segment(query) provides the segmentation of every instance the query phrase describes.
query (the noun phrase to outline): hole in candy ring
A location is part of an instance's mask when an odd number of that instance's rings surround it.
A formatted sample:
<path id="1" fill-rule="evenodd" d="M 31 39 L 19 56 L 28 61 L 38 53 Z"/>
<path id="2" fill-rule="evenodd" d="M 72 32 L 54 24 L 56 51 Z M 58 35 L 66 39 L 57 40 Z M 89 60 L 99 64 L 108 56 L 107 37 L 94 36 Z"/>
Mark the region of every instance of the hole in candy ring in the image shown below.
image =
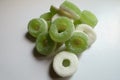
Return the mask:
<path id="1" fill-rule="evenodd" d="M 69 67 L 70 65 L 70 60 L 68 59 L 64 59 L 62 63 L 64 67 Z"/>

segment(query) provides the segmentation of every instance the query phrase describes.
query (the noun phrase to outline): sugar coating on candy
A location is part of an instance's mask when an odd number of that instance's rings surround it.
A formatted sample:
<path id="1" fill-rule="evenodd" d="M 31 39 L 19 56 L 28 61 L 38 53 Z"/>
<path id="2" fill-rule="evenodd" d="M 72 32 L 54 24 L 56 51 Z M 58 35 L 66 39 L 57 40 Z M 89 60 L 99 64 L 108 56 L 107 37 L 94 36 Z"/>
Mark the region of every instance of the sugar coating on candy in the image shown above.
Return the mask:
<path id="1" fill-rule="evenodd" d="M 52 39 L 56 42 L 64 42 L 68 40 L 68 38 L 69 40 L 72 35 L 74 30 L 75 30 L 73 22 L 68 18 L 66 17 L 61 16 L 63 17 L 60 17 L 54 20 L 51 25 L 50 28 L 49 32 L 51 39 Z"/>
<path id="2" fill-rule="evenodd" d="M 81 31 L 88 35 L 88 42 L 89 46 L 93 44 L 95 42 L 96 38 L 96 34 L 92 27 L 86 24 L 81 24 L 77 26 L 76 29 L 76 30 Z"/>
<path id="3" fill-rule="evenodd" d="M 98 21 L 95 15 L 91 12 L 87 10 L 83 10 L 80 16 L 80 20 L 81 22 L 89 25 L 93 28 L 95 27 L 98 22 Z"/>
<path id="4" fill-rule="evenodd" d="M 62 16 L 58 15 L 60 14 L 55 14 L 52 18 L 51 22 L 52 20 L 52 22 L 56 19 Z"/>
<path id="5" fill-rule="evenodd" d="M 60 76 L 63 77 L 67 77 L 73 75 L 77 70 L 79 61 L 78 60 L 77 56 L 73 53 L 65 51 L 63 51 L 59 53 L 54 57 L 53 64 L 53 68 L 56 73 Z M 66 67 L 64 63 L 64 66 L 63 63 L 66 59 Z M 67 60 L 68 60 L 68 61 L 67 62 Z"/>
<path id="6" fill-rule="evenodd" d="M 55 6 L 51 5 L 50 7 L 50 11 L 53 15 L 57 14 L 58 10 Z"/>
<path id="7" fill-rule="evenodd" d="M 39 17 L 45 19 L 46 21 L 50 21 L 54 15 L 50 12 L 48 12 L 43 14 Z"/>
<path id="8" fill-rule="evenodd" d="M 66 48 L 67 50 L 76 54 L 80 54 L 81 53 L 86 49 L 88 48 L 88 36 L 84 33 L 79 31 L 75 31 L 72 36 L 69 40 L 65 42 Z"/>
<path id="9" fill-rule="evenodd" d="M 44 33 L 48 32 L 48 27 L 47 23 L 44 19 L 40 18 L 35 18 L 31 20 L 30 20 L 28 24 L 28 31 L 33 37 L 37 38 L 37 37 L 40 33 Z"/>
<path id="10" fill-rule="evenodd" d="M 65 0 L 67 1 L 65 1 L 60 5 L 60 9 L 63 13 L 64 14 L 67 16 L 67 14 L 69 18 L 70 17 L 74 19 L 80 19 L 81 10 L 74 4 L 72 2 Z"/>
<path id="11" fill-rule="evenodd" d="M 56 6 L 51 5 L 49 9 L 49 12 L 47 12 L 41 15 L 40 16 L 39 18 L 35 18 L 29 21 L 28 26 L 28 31 L 30 34 L 32 36 L 36 38 L 36 44 L 35 46 L 38 52 L 43 55 L 48 56 L 48 57 L 55 56 L 53 60 L 53 68 L 56 73 L 60 76 L 63 77 L 67 77 L 72 75 L 77 71 L 78 65 L 78 59 L 77 55 L 82 53 L 84 51 L 95 42 L 96 38 L 96 34 L 93 29 L 96 25 L 98 22 L 98 21 L 95 15 L 91 12 L 87 10 L 85 10 L 81 11 L 76 5 L 71 2 L 67 0 L 65 0 L 60 6 L 59 8 L 54 7 Z"/>
<path id="12" fill-rule="evenodd" d="M 56 46 L 56 42 L 55 42 L 52 40 L 51 39 L 48 33 L 42 33 L 44 34 L 40 34 L 37 38 L 36 43 L 36 48 L 39 53 L 45 55 L 49 55 L 55 50 Z"/>
<path id="13" fill-rule="evenodd" d="M 56 14 L 52 17 L 51 23 L 52 22 L 56 19 L 63 16 L 60 16 L 62 15 Z M 73 19 L 69 19 L 73 22 L 71 23 L 74 23 L 74 20 Z"/>

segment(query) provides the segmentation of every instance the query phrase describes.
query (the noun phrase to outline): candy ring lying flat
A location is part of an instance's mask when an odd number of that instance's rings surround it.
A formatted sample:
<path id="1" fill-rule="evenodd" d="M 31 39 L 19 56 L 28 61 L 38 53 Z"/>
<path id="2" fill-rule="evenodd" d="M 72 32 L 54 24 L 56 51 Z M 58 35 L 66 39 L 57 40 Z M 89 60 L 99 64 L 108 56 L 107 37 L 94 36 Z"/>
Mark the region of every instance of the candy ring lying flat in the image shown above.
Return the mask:
<path id="1" fill-rule="evenodd" d="M 77 26 L 76 29 L 76 30 L 81 31 L 87 34 L 88 36 L 88 44 L 89 46 L 93 44 L 95 42 L 96 38 L 96 34 L 92 27 L 86 24 L 81 24 Z"/>
<path id="2" fill-rule="evenodd" d="M 67 77 L 73 75 L 76 71 L 78 67 L 78 59 L 76 55 L 70 52 L 69 52 L 64 51 L 59 53 L 54 57 L 53 64 L 53 68 L 56 73 L 60 76 L 63 77 Z"/>
<path id="3" fill-rule="evenodd" d="M 49 33 L 52 40 L 54 40 L 56 42 L 64 42 L 68 40 L 69 38 L 70 40 L 70 36 L 71 37 L 74 30 L 75 30 L 73 22 L 68 18 L 66 17 L 58 17 L 60 18 L 56 18 L 52 23 L 50 27 Z"/>

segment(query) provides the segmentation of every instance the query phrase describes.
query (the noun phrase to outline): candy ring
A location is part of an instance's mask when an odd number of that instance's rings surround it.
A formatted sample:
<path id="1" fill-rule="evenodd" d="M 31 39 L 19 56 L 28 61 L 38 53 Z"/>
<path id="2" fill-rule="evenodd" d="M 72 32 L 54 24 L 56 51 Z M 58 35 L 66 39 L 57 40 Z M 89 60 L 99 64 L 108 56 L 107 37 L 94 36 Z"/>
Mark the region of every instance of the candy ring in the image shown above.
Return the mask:
<path id="1" fill-rule="evenodd" d="M 76 71 L 78 67 L 78 61 L 79 63 L 77 56 L 74 54 L 70 52 L 64 51 L 63 51 L 59 53 L 54 57 L 53 64 L 53 68 L 56 73 L 60 76 L 63 77 L 67 77 L 73 75 Z"/>
<path id="2" fill-rule="evenodd" d="M 82 24 L 87 24 L 91 26 L 93 29 L 95 27 L 98 21 L 95 15 L 91 12 L 87 10 L 86 10 L 82 11 L 82 12 L 80 16 L 80 22 L 84 23 Z"/>
<path id="3" fill-rule="evenodd" d="M 65 1 L 60 5 L 60 9 L 59 13 L 62 13 L 60 14 L 64 15 L 68 17 L 76 20 L 76 19 L 80 19 L 81 10 L 74 4 L 72 2 L 65 0 L 67 1 Z"/>
<path id="4" fill-rule="evenodd" d="M 88 44 L 89 46 L 93 44 L 95 42 L 96 38 L 96 34 L 92 27 L 86 24 L 81 24 L 77 26 L 76 29 L 77 30 L 81 31 L 87 34 L 88 36 Z"/>
<path id="5" fill-rule="evenodd" d="M 28 22 L 28 31 L 33 37 L 37 38 L 37 37 L 40 33 L 44 33 L 48 32 L 48 27 L 47 22 L 43 19 L 42 18 L 38 19 L 35 18 L 35 19 L 30 20 L 29 24 Z"/>
<path id="6" fill-rule="evenodd" d="M 82 52 L 86 49 L 87 49 L 88 45 L 88 36 L 84 33 L 79 31 L 75 31 L 72 36 L 69 40 L 65 42 L 66 48 L 67 50 L 76 54 L 80 54 Z"/>
<path id="7" fill-rule="evenodd" d="M 54 51 L 56 47 L 56 43 L 52 40 L 51 39 L 48 33 L 42 33 L 44 34 L 40 34 L 37 38 L 36 43 L 36 48 L 39 53 L 45 55 L 49 55 Z"/>
<path id="8" fill-rule="evenodd" d="M 74 29 L 74 25 L 72 21 L 66 17 L 58 17 L 60 18 L 56 18 L 52 23 L 50 27 L 49 33 L 52 40 L 56 41 L 57 42 L 64 42 L 68 40 L 68 38 L 69 40 L 72 35 L 75 28 Z"/>

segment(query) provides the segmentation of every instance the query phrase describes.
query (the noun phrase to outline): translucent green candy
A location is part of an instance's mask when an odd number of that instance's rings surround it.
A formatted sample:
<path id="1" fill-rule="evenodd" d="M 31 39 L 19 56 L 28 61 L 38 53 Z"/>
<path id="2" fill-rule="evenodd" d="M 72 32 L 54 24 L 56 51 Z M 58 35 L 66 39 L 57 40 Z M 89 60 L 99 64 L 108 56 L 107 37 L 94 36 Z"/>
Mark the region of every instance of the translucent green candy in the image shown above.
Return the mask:
<path id="1" fill-rule="evenodd" d="M 56 42 L 64 42 L 68 40 L 69 40 L 72 35 L 75 28 L 74 29 L 74 25 L 70 19 L 66 17 L 60 17 L 56 19 L 52 22 L 52 23 L 50 27 L 49 33 L 52 40 L 54 40 Z"/>
<path id="2" fill-rule="evenodd" d="M 53 15 L 57 14 L 58 10 L 55 6 L 51 5 L 50 7 L 50 11 Z"/>
<path id="3" fill-rule="evenodd" d="M 86 49 L 87 49 L 88 45 L 88 38 L 86 34 L 82 32 L 74 32 L 74 33 L 71 38 L 67 41 L 65 42 L 66 48 L 67 50 L 76 54 L 80 54 L 82 52 Z"/>
<path id="4" fill-rule="evenodd" d="M 53 41 L 50 37 L 48 33 L 43 33 L 39 35 L 36 41 L 36 48 L 39 53 L 43 55 L 49 55 L 55 50 L 56 46 L 56 42 Z"/>
<path id="5" fill-rule="evenodd" d="M 93 29 L 96 25 L 98 21 L 95 15 L 91 12 L 87 10 L 86 10 L 82 11 L 82 12 L 80 16 L 80 20 L 81 22 L 89 25 L 93 27 Z"/>
<path id="6" fill-rule="evenodd" d="M 36 38 L 37 38 L 37 37 L 40 33 L 44 33 L 48 32 L 48 27 L 47 23 L 44 19 L 40 18 L 36 18 L 31 20 L 30 21 L 28 24 L 28 31 L 30 34 L 31 35 Z"/>
<path id="7" fill-rule="evenodd" d="M 74 4 L 72 2 L 65 0 L 60 6 L 60 10 L 62 14 L 68 17 L 72 18 L 76 20 L 76 19 L 80 19 L 81 10 Z"/>

